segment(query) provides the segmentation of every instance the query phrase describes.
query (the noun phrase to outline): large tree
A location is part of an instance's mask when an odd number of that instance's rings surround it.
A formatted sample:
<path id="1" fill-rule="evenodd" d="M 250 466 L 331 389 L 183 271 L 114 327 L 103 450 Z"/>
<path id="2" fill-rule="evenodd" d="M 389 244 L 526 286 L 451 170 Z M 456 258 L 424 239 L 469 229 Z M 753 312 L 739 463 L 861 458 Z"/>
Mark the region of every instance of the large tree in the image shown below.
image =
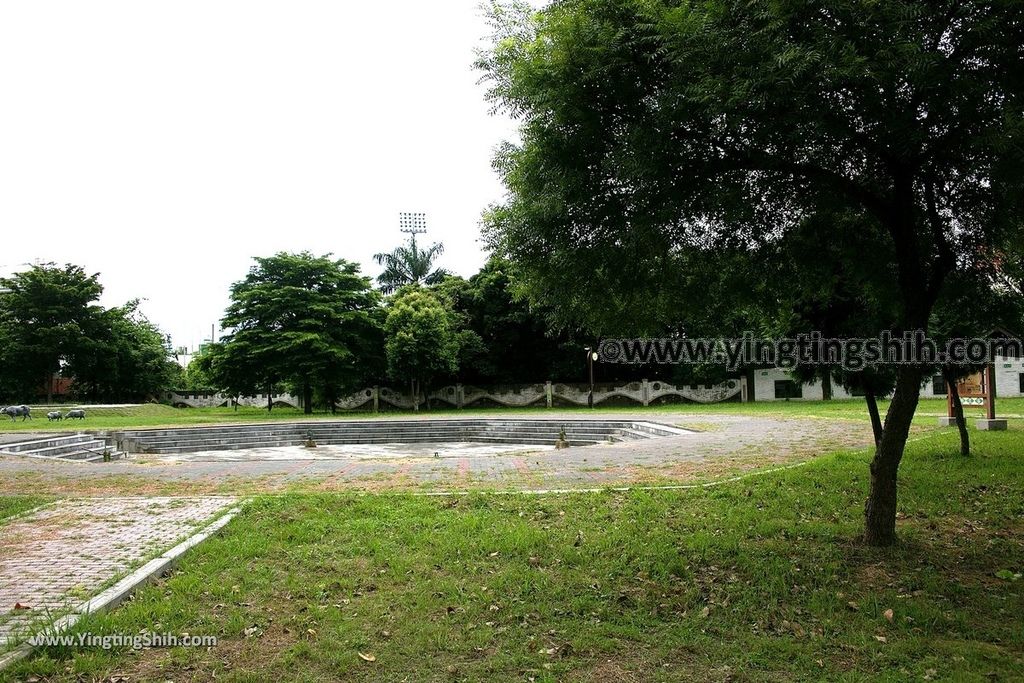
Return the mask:
<path id="1" fill-rule="evenodd" d="M 641 317 L 684 316 L 688 304 L 663 287 L 681 253 L 733 249 L 756 251 L 798 237 L 793 229 L 812 214 L 842 211 L 857 219 L 835 225 L 836 231 L 869 229 L 879 237 L 863 255 L 882 262 L 897 310 L 893 330 L 925 330 L 949 272 L 990 262 L 1010 231 L 1019 230 L 1023 194 L 1024 14 L 1016 1 L 973 2 L 908 0 L 753 3 L 723 0 L 689 4 L 655 0 L 560 0 L 538 13 L 520 5 L 496 9 L 494 47 L 480 56 L 496 104 L 520 119 L 521 143 L 505 145 L 496 161 L 510 195 L 486 217 L 489 242 L 526 272 L 534 294 L 576 318 L 611 327 Z M 870 488 L 865 509 L 865 538 L 870 544 L 889 545 L 895 540 L 897 476 L 925 367 L 902 364 L 871 466 Z"/>
<path id="2" fill-rule="evenodd" d="M 0 316 L 3 329 L 3 373 L 8 379 L 8 392 L 17 400 L 32 400 L 43 390 L 47 403 L 52 402 L 53 378 L 73 354 L 92 341 L 89 334 L 102 327 L 103 309 L 96 303 L 103 290 L 96 274 L 88 274 L 79 266 L 68 264 L 61 266 L 48 263 L 35 265 L 8 278 L 0 279 L 0 289 L 7 290 L 0 295 Z"/>
<path id="3" fill-rule="evenodd" d="M 450 276 L 434 288 L 439 298 L 459 316 L 459 325 L 465 340 L 460 345 L 460 361 L 459 374 L 461 381 L 485 384 L 505 384 L 554 380 L 568 381 L 579 377 L 583 364 L 580 359 L 584 342 L 575 341 L 567 331 L 554 329 L 543 310 L 516 296 L 513 269 L 509 263 L 499 258 L 490 258 L 480 271 L 467 279 Z"/>
<path id="4" fill-rule="evenodd" d="M 47 403 L 52 402 L 52 379 L 57 373 L 73 380 L 71 390 L 77 396 L 95 401 L 142 401 L 157 395 L 175 381 L 177 368 L 170 359 L 166 336 L 140 312 L 137 299 L 122 306 L 105 309 L 97 303 L 103 289 L 97 274 L 88 274 L 78 265 L 40 264 L 0 282 L 0 289 L 6 290 L 0 297 L 0 358 L 4 367 L 0 377 L 0 391 L 16 400 L 31 400 L 44 391 Z"/>
<path id="5" fill-rule="evenodd" d="M 165 334 L 143 315 L 136 300 L 119 307 L 108 309 L 84 323 L 82 336 L 70 354 L 64 372 L 73 378 L 72 390 L 78 395 L 93 401 L 143 401 L 152 399 L 177 382 L 181 374 L 180 368 L 171 358 L 169 341 Z"/>
<path id="6" fill-rule="evenodd" d="M 334 396 L 340 388 L 349 388 L 362 380 L 373 365 L 367 355 L 373 352 L 371 341 L 379 336 L 378 294 L 373 290 L 369 278 L 361 275 L 356 263 L 303 253 L 279 253 L 271 257 L 259 258 L 244 279 L 231 286 L 231 302 L 221 323 L 230 331 L 219 348 L 212 352 L 209 369 L 225 388 L 241 392 L 262 385 L 270 395 L 275 384 L 285 382 L 295 386 L 302 397 L 305 412 L 312 413 L 312 392 L 314 385 L 322 386 L 327 396 Z"/>
<path id="7" fill-rule="evenodd" d="M 385 321 L 386 342 L 385 347 L 388 375 L 397 381 L 409 383 L 414 407 L 418 409 L 420 392 L 429 393 L 430 386 L 439 379 L 453 375 L 458 370 L 459 336 L 452 311 L 448 308 L 430 291 L 421 287 L 411 286 L 399 291 L 389 304 Z"/>

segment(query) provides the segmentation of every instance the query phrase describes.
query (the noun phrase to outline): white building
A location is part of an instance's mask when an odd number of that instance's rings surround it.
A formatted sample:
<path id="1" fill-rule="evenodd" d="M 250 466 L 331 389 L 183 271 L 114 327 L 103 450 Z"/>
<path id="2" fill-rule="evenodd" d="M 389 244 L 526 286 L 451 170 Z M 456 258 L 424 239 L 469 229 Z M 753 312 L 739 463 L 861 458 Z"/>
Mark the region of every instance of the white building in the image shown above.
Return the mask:
<path id="1" fill-rule="evenodd" d="M 753 400 L 759 401 L 790 400 L 822 400 L 823 396 L 821 382 L 802 384 L 794 380 L 789 371 L 777 368 L 753 370 Z M 996 397 L 1024 397 L 1024 359 L 1010 357 L 997 357 L 995 364 Z M 933 377 L 922 386 L 921 398 L 944 397 L 947 393 L 942 377 Z M 851 398 L 855 397 L 838 384 L 832 383 L 832 398 L 837 399 Z"/>

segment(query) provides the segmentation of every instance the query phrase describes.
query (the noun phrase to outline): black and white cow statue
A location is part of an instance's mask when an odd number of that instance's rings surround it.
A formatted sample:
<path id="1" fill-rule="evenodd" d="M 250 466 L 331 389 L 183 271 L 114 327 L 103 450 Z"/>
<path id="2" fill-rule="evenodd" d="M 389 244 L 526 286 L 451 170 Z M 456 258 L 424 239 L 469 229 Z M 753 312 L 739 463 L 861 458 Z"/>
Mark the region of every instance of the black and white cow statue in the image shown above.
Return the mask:
<path id="1" fill-rule="evenodd" d="M 81 409 L 69 410 L 64 417 L 66 419 L 85 419 L 85 411 Z"/>
<path id="2" fill-rule="evenodd" d="M 63 414 L 59 411 L 52 411 L 47 413 L 46 417 L 47 417 L 48 421 L 58 421 L 63 419 Z"/>
<path id="3" fill-rule="evenodd" d="M 17 416 L 21 416 L 24 421 L 31 418 L 31 411 L 29 407 L 25 405 L 21 405 L 19 406 L 9 406 L 2 409 L 0 413 L 5 414 L 11 417 L 13 422 Z"/>

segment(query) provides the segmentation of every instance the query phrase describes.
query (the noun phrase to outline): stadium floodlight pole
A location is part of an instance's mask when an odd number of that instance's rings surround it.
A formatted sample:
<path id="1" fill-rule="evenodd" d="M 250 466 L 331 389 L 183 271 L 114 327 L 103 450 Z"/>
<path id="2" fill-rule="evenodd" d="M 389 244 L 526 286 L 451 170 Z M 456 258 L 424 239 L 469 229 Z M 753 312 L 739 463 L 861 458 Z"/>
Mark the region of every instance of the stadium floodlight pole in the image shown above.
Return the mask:
<path id="1" fill-rule="evenodd" d="M 416 234 L 422 234 L 427 231 L 426 224 L 426 214 L 422 212 L 400 212 L 399 217 L 400 231 L 411 235 L 411 238 L 414 243 Z"/>
<path id="2" fill-rule="evenodd" d="M 409 234 L 414 249 L 415 251 L 415 235 L 426 233 L 426 214 L 422 212 L 399 212 L 399 219 L 400 231 Z M 415 380 L 410 380 L 410 392 L 414 411 L 418 412 L 419 397 L 418 396 L 418 388 Z"/>

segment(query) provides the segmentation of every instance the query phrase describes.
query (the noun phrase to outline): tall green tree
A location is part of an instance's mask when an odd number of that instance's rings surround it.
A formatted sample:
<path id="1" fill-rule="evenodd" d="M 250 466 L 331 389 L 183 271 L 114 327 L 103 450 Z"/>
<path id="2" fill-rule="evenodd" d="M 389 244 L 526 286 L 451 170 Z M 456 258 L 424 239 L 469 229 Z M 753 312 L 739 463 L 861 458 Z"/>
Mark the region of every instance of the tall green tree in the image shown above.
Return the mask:
<path id="1" fill-rule="evenodd" d="M 212 391 L 215 387 L 216 383 L 211 375 L 209 363 L 203 359 L 208 351 L 204 349 L 205 353 L 198 353 L 193 356 L 185 368 L 181 378 L 182 384 L 180 388 L 193 391 Z"/>
<path id="2" fill-rule="evenodd" d="M 420 391 L 429 392 L 430 385 L 440 378 L 452 375 L 458 370 L 459 336 L 451 311 L 429 290 L 414 286 L 399 291 L 388 307 L 384 326 L 386 335 L 385 349 L 388 375 L 397 381 L 409 383 L 415 408 L 418 409 Z"/>
<path id="3" fill-rule="evenodd" d="M 260 384 L 270 394 L 275 384 L 285 382 L 295 387 L 302 397 L 305 412 L 312 413 L 312 391 L 315 384 L 325 387 L 325 393 L 331 395 L 362 380 L 373 363 L 366 355 L 372 351 L 370 344 L 379 334 L 378 294 L 372 289 L 370 278 L 360 275 L 357 263 L 304 253 L 282 253 L 258 259 L 246 277 L 232 286 L 230 304 L 222 321 L 224 327 L 231 330 L 211 357 L 211 369 L 226 387 L 241 390 Z"/>
<path id="4" fill-rule="evenodd" d="M 169 341 L 165 334 L 141 313 L 138 300 L 133 300 L 122 306 L 108 309 L 87 321 L 83 328 L 84 334 L 68 357 L 64 372 L 73 378 L 72 390 L 77 394 L 92 401 L 143 401 L 152 399 L 177 382 L 181 370 L 171 357 Z"/>
<path id="5" fill-rule="evenodd" d="M 975 2 L 909 0 L 754 3 L 725 0 L 686 4 L 660 0 L 560 0 L 538 13 L 522 5 L 497 8 L 494 46 L 480 57 L 494 103 L 520 120 L 521 143 L 506 145 L 495 159 L 510 195 L 486 217 L 489 243 L 525 271 L 535 297 L 550 302 L 566 316 L 611 327 L 646 318 L 686 318 L 686 309 L 702 302 L 680 301 L 660 285 L 683 252 L 754 251 L 797 238 L 793 230 L 810 214 L 843 210 L 859 219 L 834 229 L 855 231 L 868 224 L 878 237 L 864 254 L 883 262 L 896 311 L 895 331 L 927 330 L 931 313 L 950 271 L 984 265 L 1021 225 L 1024 158 L 1022 104 L 1024 100 L 1024 15 L 1015 1 Z M 925 367 L 901 365 L 870 470 L 870 487 L 865 508 L 865 539 L 872 545 L 894 543 L 898 474 Z"/>
<path id="6" fill-rule="evenodd" d="M 434 243 L 424 249 L 417 244 L 416 233 L 411 233 L 406 243 L 387 253 L 377 253 L 373 257 L 377 264 L 383 266 L 383 270 L 377 279 L 381 291 L 385 294 L 391 294 L 403 286 L 423 284 L 428 285 L 435 284 L 443 280 L 449 273 L 443 269 L 433 267 L 436 260 L 444 251 L 443 243 Z"/>
<path id="7" fill-rule="evenodd" d="M 0 279 L 0 289 L 7 290 L 0 295 L 0 324 L 3 328 L 3 374 L 8 378 L 10 397 L 28 401 L 45 389 L 47 403 L 52 402 L 53 376 L 60 372 L 64 363 L 84 345 L 92 343 L 88 334 L 95 331 L 104 310 L 96 303 L 103 290 L 96 274 L 88 274 L 79 266 L 68 264 L 62 266 L 49 263 L 35 265 L 8 278 Z"/>
<path id="8" fill-rule="evenodd" d="M 513 268 L 506 260 L 491 257 L 479 272 L 469 278 L 449 277 L 434 287 L 437 296 L 459 316 L 459 325 L 463 332 L 471 334 L 460 345 L 459 377 L 464 382 L 495 384 L 573 380 L 579 378 L 583 343 L 575 341 L 568 332 L 556 329 L 541 309 L 516 296 Z"/>

